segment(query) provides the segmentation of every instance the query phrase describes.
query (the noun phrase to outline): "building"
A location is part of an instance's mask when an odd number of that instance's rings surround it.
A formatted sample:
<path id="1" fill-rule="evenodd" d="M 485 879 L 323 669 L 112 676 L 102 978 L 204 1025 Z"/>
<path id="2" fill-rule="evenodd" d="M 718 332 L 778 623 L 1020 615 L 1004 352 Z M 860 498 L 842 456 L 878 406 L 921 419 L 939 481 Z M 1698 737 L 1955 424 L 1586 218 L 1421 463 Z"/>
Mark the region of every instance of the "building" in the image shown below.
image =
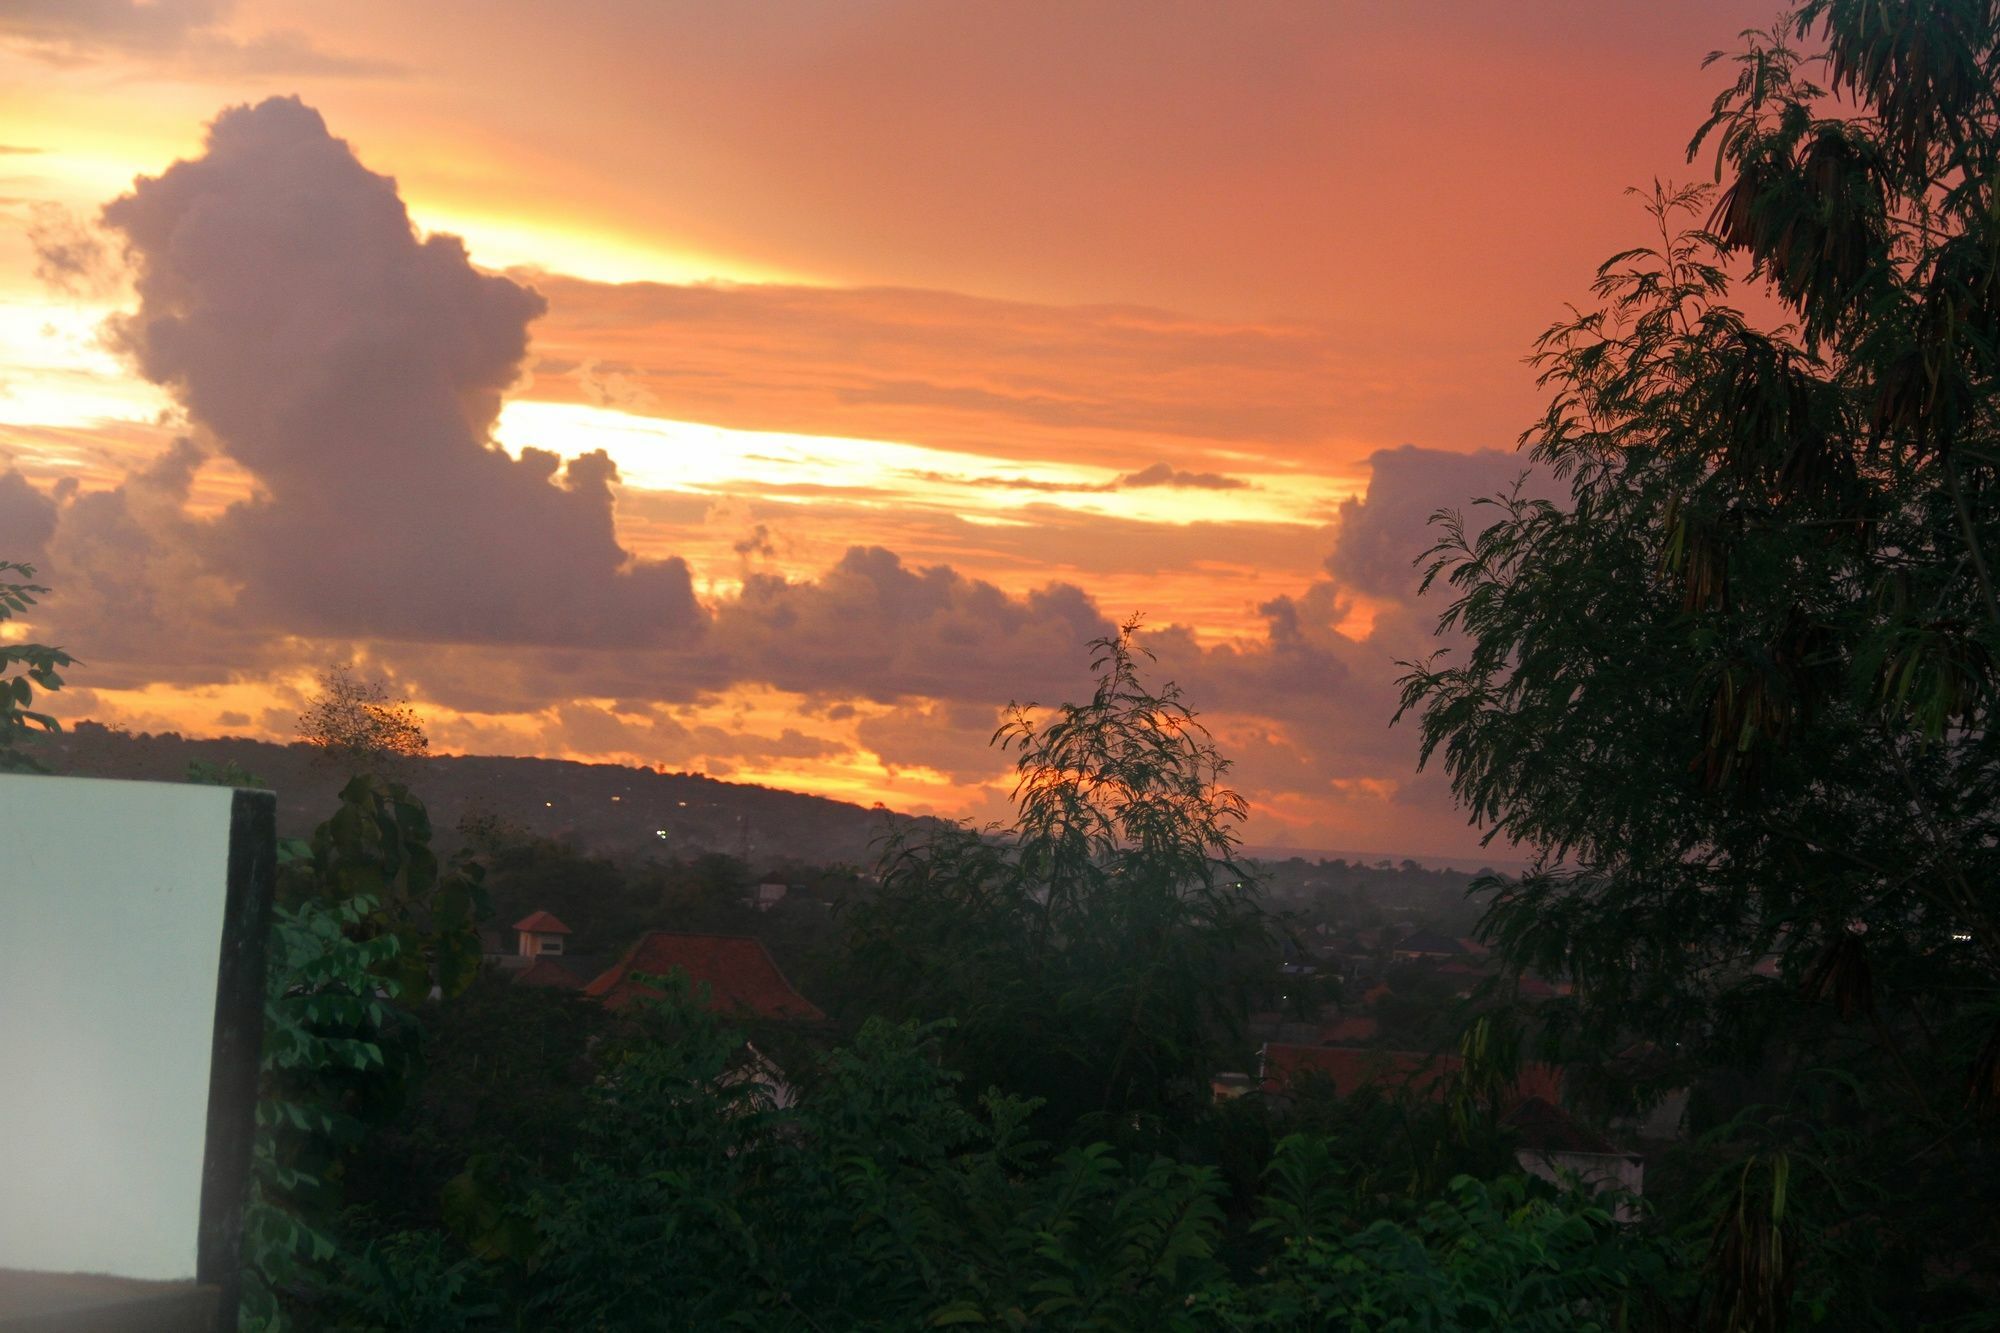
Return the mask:
<path id="1" fill-rule="evenodd" d="M 1431 932 L 1417 932 L 1402 938 L 1391 950 L 1392 961 L 1402 962 L 1421 961 L 1438 961 L 1464 957 L 1467 952 L 1459 940 Z"/>
<path id="2" fill-rule="evenodd" d="M 1618 1189 L 1635 1199 L 1643 1194 L 1644 1162 L 1642 1155 L 1620 1149 L 1595 1132 L 1582 1125 L 1555 1104 L 1539 1096 L 1529 1096 L 1513 1107 L 1501 1120 L 1501 1126 L 1517 1135 L 1515 1158 L 1525 1172 L 1561 1185 L 1568 1176 L 1595 1193 Z M 1629 1200 L 1621 1200 L 1613 1206 L 1613 1216 L 1620 1221 L 1635 1221 L 1638 1212 Z"/>
<path id="3" fill-rule="evenodd" d="M 822 1021 L 826 1015 L 791 986 L 760 940 L 747 936 L 652 931 L 644 935 L 615 963 L 587 984 L 584 993 L 599 998 L 614 1012 L 659 992 L 642 979 L 679 973 L 695 986 L 706 988 L 712 1010 L 730 1013 L 746 1012 L 760 1017 L 804 1021 Z"/>
<path id="4" fill-rule="evenodd" d="M 564 938 L 574 932 L 552 914 L 544 910 L 538 910 L 514 924 L 512 929 L 519 933 L 518 954 L 522 957 L 533 958 L 563 954 L 565 950 Z"/>

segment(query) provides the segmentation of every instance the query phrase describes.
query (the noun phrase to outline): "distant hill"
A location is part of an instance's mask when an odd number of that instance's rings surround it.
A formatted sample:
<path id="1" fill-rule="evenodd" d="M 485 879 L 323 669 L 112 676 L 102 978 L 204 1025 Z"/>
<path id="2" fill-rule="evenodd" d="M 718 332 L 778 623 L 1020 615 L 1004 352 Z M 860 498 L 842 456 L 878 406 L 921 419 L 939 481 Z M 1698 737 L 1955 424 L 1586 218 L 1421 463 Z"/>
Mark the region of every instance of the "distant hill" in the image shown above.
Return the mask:
<path id="1" fill-rule="evenodd" d="M 428 805 L 441 847 L 457 845 L 456 828 L 465 817 L 490 817 L 538 835 L 570 838 L 594 851 L 612 857 L 692 857 L 709 851 L 739 855 L 760 869 L 781 862 L 870 864 L 872 842 L 892 826 L 915 817 L 758 785 L 726 783 L 700 775 L 536 758 L 440 756 L 408 762 L 403 777 Z M 239 765 L 277 793 L 280 836 L 304 836 L 333 810 L 342 778 L 319 763 L 311 747 L 235 738 L 191 739 L 175 734 L 132 733 L 82 721 L 62 733 L 32 741 L 34 752 L 52 771 L 73 776 L 182 781 L 191 761 Z"/>
<path id="2" fill-rule="evenodd" d="M 1324 849 L 1310 849 L 1286 846 L 1245 846 L 1240 853 L 1258 862 L 1274 864 L 1300 858 L 1307 861 L 1343 861 L 1357 865 L 1376 865 L 1385 862 L 1399 866 L 1406 860 L 1424 868 L 1476 873 L 1485 870 L 1516 874 L 1527 869 L 1530 863 L 1525 859 L 1481 853 L 1465 855 Z"/>

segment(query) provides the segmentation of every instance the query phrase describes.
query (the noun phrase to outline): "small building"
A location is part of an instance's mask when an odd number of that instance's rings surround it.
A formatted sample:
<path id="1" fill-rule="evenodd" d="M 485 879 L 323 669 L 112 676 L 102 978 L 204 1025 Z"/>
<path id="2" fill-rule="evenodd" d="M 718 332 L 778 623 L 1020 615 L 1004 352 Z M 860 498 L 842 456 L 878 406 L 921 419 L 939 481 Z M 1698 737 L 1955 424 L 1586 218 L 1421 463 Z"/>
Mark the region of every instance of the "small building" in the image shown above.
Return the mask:
<path id="1" fill-rule="evenodd" d="M 529 958 L 564 954 L 564 937 L 574 932 L 552 914 L 544 910 L 538 910 L 514 924 L 513 929 L 519 933 L 518 956 Z"/>
<path id="2" fill-rule="evenodd" d="M 789 891 L 788 884 L 777 882 L 766 882 L 755 885 L 746 903 L 761 912 L 769 911 L 785 899 Z"/>

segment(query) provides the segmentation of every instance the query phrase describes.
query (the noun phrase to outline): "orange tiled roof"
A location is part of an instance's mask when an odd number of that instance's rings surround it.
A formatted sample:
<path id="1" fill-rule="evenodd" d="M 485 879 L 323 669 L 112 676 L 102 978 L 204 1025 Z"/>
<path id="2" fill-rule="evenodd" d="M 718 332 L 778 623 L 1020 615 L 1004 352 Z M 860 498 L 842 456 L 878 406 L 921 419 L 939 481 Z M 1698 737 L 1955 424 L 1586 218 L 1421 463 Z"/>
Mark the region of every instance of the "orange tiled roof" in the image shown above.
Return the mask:
<path id="1" fill-rule="evenodd" d="M 512 928 L 516 931 L 543 934 L 566 934 L 573 933 L 568 927 L 552 914 L 544 910 L 538 910 L 514 924 Z"/>
<path id="2" fill-rule="evenodd" d="M 709 989 L 712 1009 L 727 1012 L 743 1009 L 769 1018 L 821 1020 L 825 1014 L 792 987 L 761 942 L 752 937 L 655 931 L 642 936 L 619 961 L 585 986 L 585 993 L 601 998 L 610 1009 L 619 1010 L 657 991 L 632 979 L 632 974 L 664 975 L 677 971 Z"/>

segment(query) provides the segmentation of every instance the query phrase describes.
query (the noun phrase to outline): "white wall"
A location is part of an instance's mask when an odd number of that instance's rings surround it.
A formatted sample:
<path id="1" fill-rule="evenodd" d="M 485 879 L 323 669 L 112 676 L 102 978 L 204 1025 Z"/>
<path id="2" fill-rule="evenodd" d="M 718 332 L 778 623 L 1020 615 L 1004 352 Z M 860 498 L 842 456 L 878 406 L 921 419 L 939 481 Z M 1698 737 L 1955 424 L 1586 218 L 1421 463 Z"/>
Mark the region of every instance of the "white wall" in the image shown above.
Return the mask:
<path id="1" fill-rule="evenodd" d="M 194 1275 L 232 798 L 230 789 L 203 786 L 0 775 L 0 1268 L 100 1272 L 140 1278 L 179 1279 Z"/>

